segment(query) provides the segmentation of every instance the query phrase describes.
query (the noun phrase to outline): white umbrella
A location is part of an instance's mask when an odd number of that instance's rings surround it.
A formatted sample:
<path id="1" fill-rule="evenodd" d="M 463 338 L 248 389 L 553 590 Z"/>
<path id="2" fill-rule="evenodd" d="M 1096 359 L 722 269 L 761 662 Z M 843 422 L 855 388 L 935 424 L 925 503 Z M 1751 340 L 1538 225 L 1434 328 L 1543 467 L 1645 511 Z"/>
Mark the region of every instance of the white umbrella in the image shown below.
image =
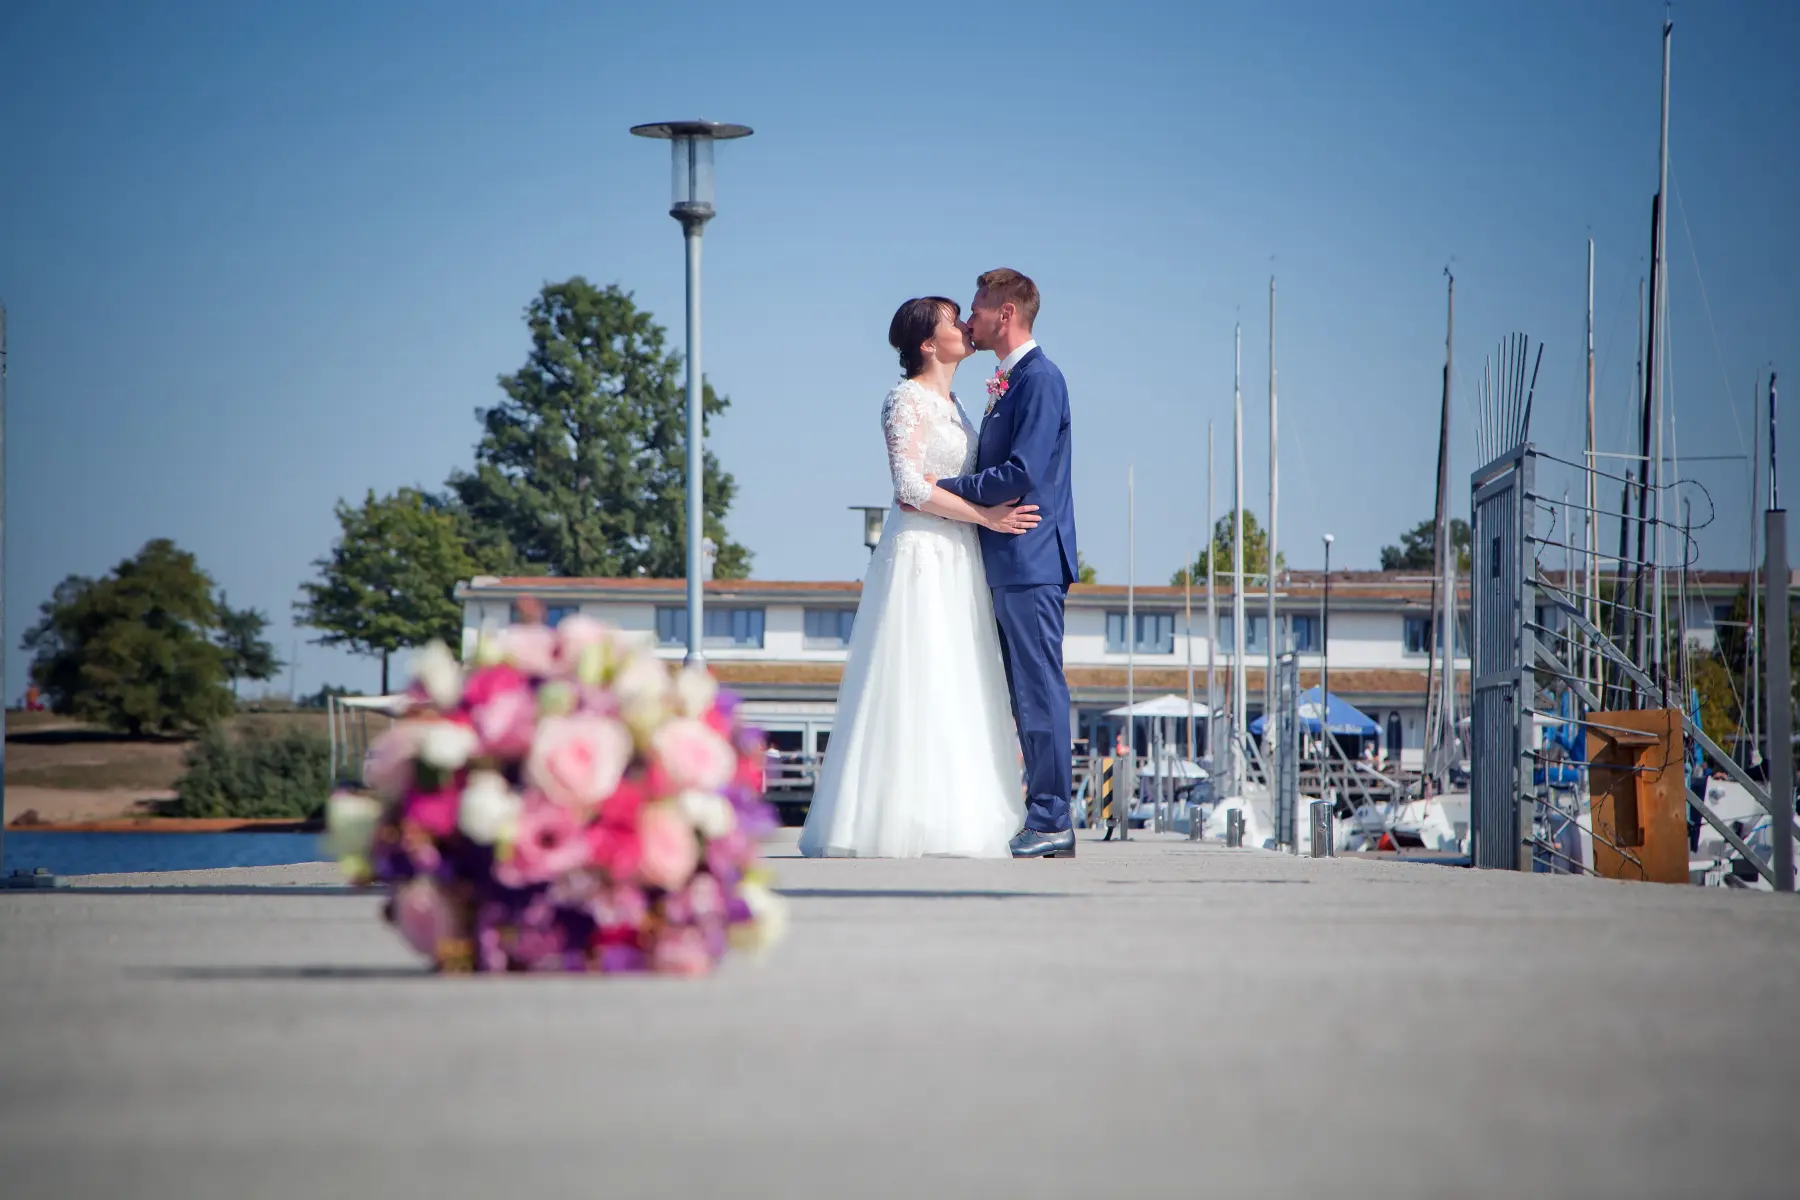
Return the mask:
<path id="1" fill-rule="evenodd" d="M 1210 711 L 1205 704 L 1197 701 L 1190 706 L 1183 697 L 1170 693 L 1153 699 L 1128 706 L 1122 706 L 1108 712 L 1106 716 L 1119 717 L 1135 716 L 1143 718 L 1186 718 L 1191 715 L 1196 718 L 1205 718 Z"/>

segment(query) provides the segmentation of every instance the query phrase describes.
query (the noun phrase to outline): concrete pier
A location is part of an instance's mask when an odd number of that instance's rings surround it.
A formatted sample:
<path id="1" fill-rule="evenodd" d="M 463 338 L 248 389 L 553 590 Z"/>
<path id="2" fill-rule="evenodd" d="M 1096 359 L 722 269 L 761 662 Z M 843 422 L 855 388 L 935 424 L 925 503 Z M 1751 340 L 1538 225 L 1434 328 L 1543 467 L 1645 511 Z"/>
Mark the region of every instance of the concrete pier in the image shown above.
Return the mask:
<path id="1" fill-rule="evenodd" d="M 761 964 L 731 959 L 713 980 L 430 977 L 376 918 L 376 899 L 336 887 L 332 867 L 314 866 L 77 880 L 65 891 L 0 895 L 0 1180 L 8 1197 L 254 1198 L 360 1196 L 1119 1197 L 1768 1196 L 1794 1194 L 1800 1163 L 1776 1148 L 1800 1118 L 1800 909 L 1793 897 L 1351 860 L 1313 861 L 1145 834 L 1121 846 L 1084 841 L 1074 862 L 808 861 L 776 847 L 779 882 L 792 901 L 791 937 Z"/>

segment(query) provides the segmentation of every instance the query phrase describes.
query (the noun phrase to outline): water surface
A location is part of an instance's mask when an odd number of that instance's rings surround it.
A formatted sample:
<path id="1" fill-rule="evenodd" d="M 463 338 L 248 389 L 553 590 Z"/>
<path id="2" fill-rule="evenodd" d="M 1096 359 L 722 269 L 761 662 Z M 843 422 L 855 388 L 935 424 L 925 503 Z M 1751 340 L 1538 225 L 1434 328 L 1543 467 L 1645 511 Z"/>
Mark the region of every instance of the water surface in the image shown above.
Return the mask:
<path id="1" fill-rule="evenodd" d="M 127 832 L 37 832 L 7 829 L 4 835 L 4 858 L 0 870 L 9 875 L 15 870 L 41 867 L 59 875 L 167 871 L 281 865 L 327 860 L 316 833 L 276 832 L 171 833 Z"/>

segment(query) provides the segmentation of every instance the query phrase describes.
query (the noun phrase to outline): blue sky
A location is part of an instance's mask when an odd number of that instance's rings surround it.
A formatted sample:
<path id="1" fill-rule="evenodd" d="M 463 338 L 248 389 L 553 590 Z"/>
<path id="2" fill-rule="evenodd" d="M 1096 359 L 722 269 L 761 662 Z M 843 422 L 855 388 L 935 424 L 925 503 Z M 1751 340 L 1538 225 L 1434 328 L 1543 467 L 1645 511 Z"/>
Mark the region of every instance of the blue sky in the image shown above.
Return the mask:
<path id="1" fill-rule="evenodd" d="M 1317 566 L 1322 532 L 1336 534 L 1334 564 L 1374 565 L 1380 545 L 1431 511 L 1447 261 L 1458 274 L 1455 496 L 1466 507 L 1473 387 L 1483 354 L 1514 329 L 1546 343 L 1535 437 L 1561 453 L 1580 449 L 1585 238 L 1594 236 L 1602 449 L 1627 448 L 1637 280 L 1645 271 L 1655 178 L 1661 2 L 917 5 L 761 4 L 62 4 L 17 0 L 0 11 L 0 293 L 11 313 L 6 459 L 6 697 L 25 684 L 18 639 L 58 579 L 104 571 L 156 535 L 190 548 L 236 603 L 266 609 L 285 658 L 296 587 L 334 540 L 333 501 L 412 483 L 434 487 L 472 456 L 478 409 L 526 353 L 522 309 L 542 283 L 578 274 L 627 287 L 680 338 L 682 267 L 664 147 L 628 136 L 631 123 L 696 116 L 751 124 L 757 135 L 720 150 L 718 216 L 706 240 L 706 374 L 734 401 L 711 443 L 741 487 L 729 524 L 764 578 L 857 578 L 867 561 L 852 506 L 889 497 L 876 411 L 896 372 L 884 331 L 898 302 L 929 291 L 967 298 L 979 270 L 1008 264 L 1034 275 L 1046 296 L 1038 335 L 1071 381 L 1077 440 L 1075 481 L 1082 548 L 1105 581 L 1125 580 L 1125 465 L 1136 464 L 1139 581 L 1163 582 L 1203 538 L 1206 421 L 1217 423 L 1219 512 L 1228 505 L 1232 321 L 1243 320 L 1248 506 L 1267 509 L 1267 279 L 1277 275 L 1283 544 L 1294 566 Z M 1671 392 L 1682 454 L 1747 452 L 1753 380 L 1773 362 L 1800 397 L 1800 4 L 1677 4 L 1671 144 Z M 1707 564 L 1741 565 L 1749 510 L 1742 462 L 1695 463 L 1718 514 L 1700 539 Z M 301 643 L 297 683 L 373 686 L 373 663 Z M 985 357 L 959 383 L 978 397 Z"/>

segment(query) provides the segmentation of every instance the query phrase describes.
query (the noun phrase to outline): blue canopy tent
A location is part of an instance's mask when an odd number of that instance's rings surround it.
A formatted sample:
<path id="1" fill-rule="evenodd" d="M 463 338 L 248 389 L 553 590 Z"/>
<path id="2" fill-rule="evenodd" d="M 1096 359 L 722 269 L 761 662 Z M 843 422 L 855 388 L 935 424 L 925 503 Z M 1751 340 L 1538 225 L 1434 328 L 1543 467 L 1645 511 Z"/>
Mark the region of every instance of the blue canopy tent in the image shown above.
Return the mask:
<path id="1" fill-rule="evenodd" d="M 1329 731 L 1334 736 L 1373 738 L 1379 736 L 1380 730 L 1376 722 L 1334 694 L 1328 700 L 1324 710 Z M 1298 712 L 1301 729 L 1308 734 L 1317 735 L 1320 730 L 1320 688 L 1314 687 L 1302 692 L 1299 697 Z M 1251 734 L 1260 737 L 1263 733 L 1265 717 L 1257 717 L 1249 726 Z"/>

